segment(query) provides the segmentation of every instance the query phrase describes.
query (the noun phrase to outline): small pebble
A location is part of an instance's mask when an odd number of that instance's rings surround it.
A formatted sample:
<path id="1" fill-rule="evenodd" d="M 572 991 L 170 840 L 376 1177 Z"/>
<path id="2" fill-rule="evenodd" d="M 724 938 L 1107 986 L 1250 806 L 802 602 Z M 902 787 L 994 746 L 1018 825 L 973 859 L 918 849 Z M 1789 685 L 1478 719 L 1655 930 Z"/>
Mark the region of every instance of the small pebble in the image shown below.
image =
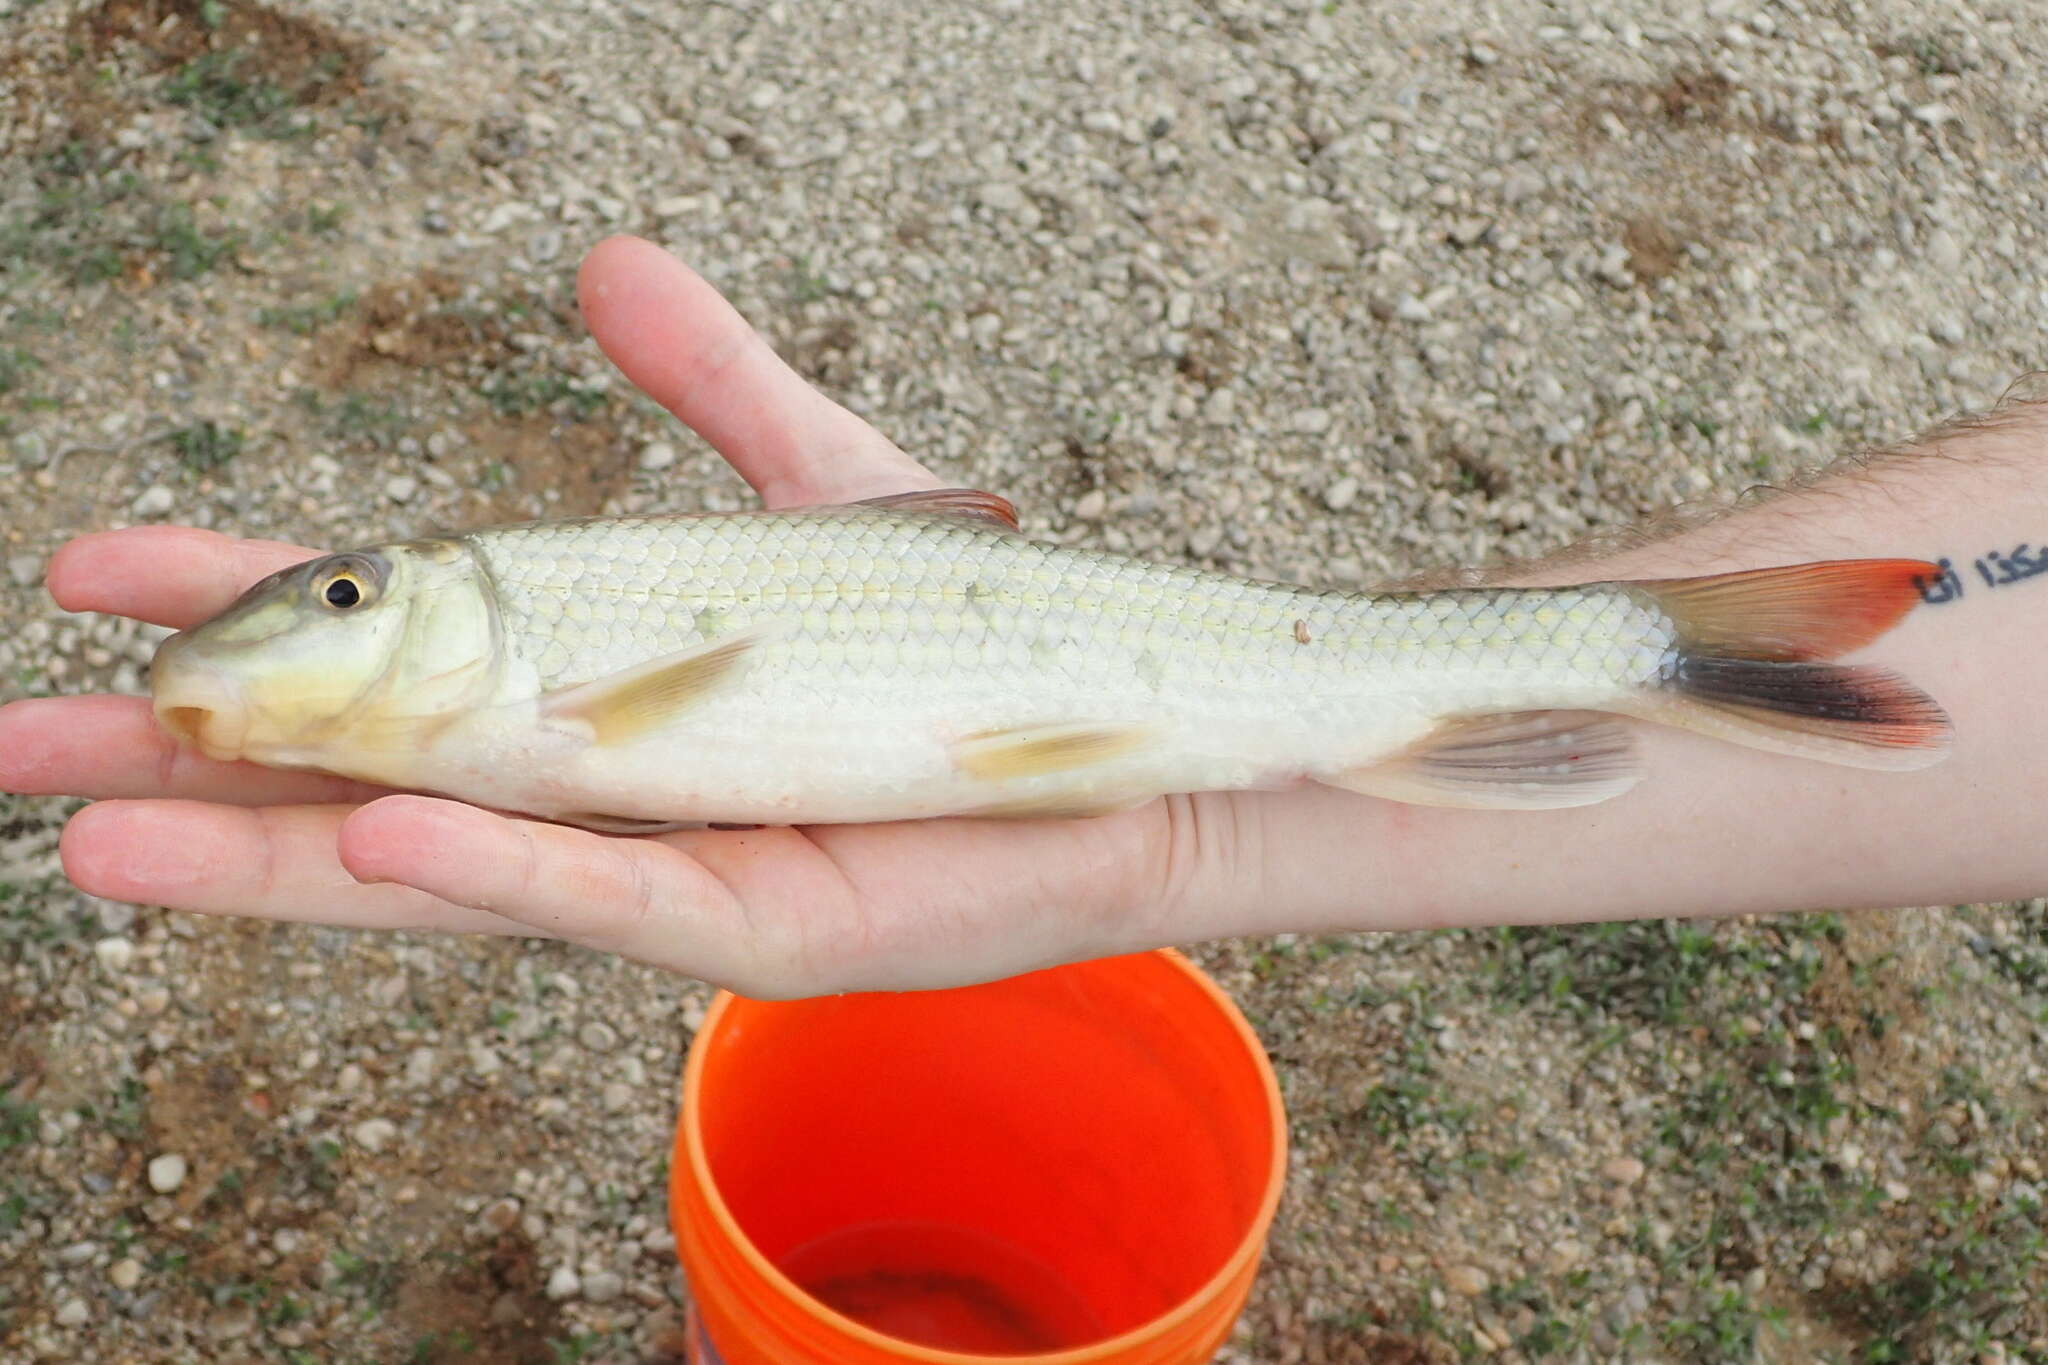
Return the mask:
<path id="1" fill-rule="evenodd" d="M 1643 1162 L 1631 1156 L 1620 1156 L 1607 1161 L 1602 1168 L 1602 1174 L 1609 1182 L 1623 1186 L 1632 1186 L 1642 1179 L 1646 1169 Z"/>
<path id="2" fill-rule="evenodd" d="M 518 1224 L 521 1212 L 520 1200 L 508 1197 L 494 1201 L 485 1207 L 480 1214 L 481 1221 L 494 1232 L 507 1233 Z"/>
<path id="3" fill-rule="evenodd" d="M 581 1279 L 572 1267 L 562 1266 L 554 1270 L 549 1277 L 545 1290 L 547 1297 L 552 1300 L 563 1300 L 576 1296 L 582 1288 Z"/>
<path id="4" fill-rule="evenodd" d="M 639 466 L 643 471 L 656 472 L 668 469 L 676 462 L 677 454 L 673 445 L 665 441 L 655 441 L 647 444 L 641 449 L 638 460 Z"/>
<path id="5" fill-rule="evenodd" d="M 358 1123 L 351 1131 L 351 1135 L 357 1144 L 371 1153 L 381 1152 L 397 1135 L 397 1125 L 390 1120 L 382 1118 L 371 1118 Z"/>
<path id="6" fill-rule="evenodd" d="M 624 1286 L 623 1278 L 615 1272 L 601 1271 L 585 1277 L 582 1283 L 582 1297 L 591 1303 L 603 1303 L 615 1299 L 623 1292 Z M 550 1292 L 553 1286 L 550 1282 Z"/>
<path id="7" fill-rule="evenodd" d="M 393 502 L 402 503 L 410 501 L 418 490 L 419 484 L 417 479 L 408 475 L 397 475 L 387 480 L 384 486 L 385 495 Z"/>
<path id="8" fill-rule="evenodd" d="M 89 1319 L 89 1308 L 82 1298 L 72 1298 L 65 1301 L 58 1309 L 54 1319 L 60 1327 L 76 1327 L 84 1324 Z"/>
<path id="9" fill-rule="evenodd" d="M 618 1038 L 615 1030 L 601 1021 L 594 1021 L 584 1025 L 579 1031 L 578 1038 L 582 1045 L 589 1050 L 599 1052 L 608 1052 L 617 1046 Z"/>
<path id="10" fill-rule="evenodd" d="M 1491 1281 L 1485 1272 L 1475 1267 L 1461 1265 L 1452 1267 L 1444 1273 L 1445 1285 L 1454 1292 L 1465 1297 L 1476 1297 L 1486 1292 Z"/>
<path id="11" fill-rule="evenodd" d="M 40 555 L 24 554 L 9 557 L 7 561 L 8 576 L 14 585 L 21 588 L 33 588 L 42 581 L 44 574 L 44 560 Z"/>
<path id="12" fill-rule="evenodd" d="M 144 517 L 162 516 L 170 512 L 175 504 L 175 497 L 171 489 L 163 485 L 153 485 L 135 499 L 132 509 L 137 516 Z"/>
<path id="13" fill-rule="evenodd" d="M 1353 506 L 1357 500 L 1361 488 L 1360 481 L 1354 477 L 1347 476 L 1337 480 L 1325 491 L 1324 502 L 1331 511 L 1342 512 Z"/>
<path id="14" fill-rule="evenodd" d="M 164 1154 L 152 1159 L 147 1168 L 147 1180 L 152 1189 L 161 1194 L 169 1194 L 179 1189 L 187 1178 L 188 1164 L 184 1156 L 177 1154 Z"/>
<path id="15" fill-rule="evenodd" d="M 94 953 L 102 967 L 110 973 L 118 973 L 126 970 L 134 957 L 134 943 L 125 937 L 113 936 L 98 940 L 94 945 Z"/>
<path id="16" fill-rule="evenodd" d="M 132 1258 L 123 1258 L 112 1265 L 108 1271 L 108 1280 L 118 1289 L 125 1291 L 133 1290 L 140 1282 L 143 1268 L 139 1262 Z"/>

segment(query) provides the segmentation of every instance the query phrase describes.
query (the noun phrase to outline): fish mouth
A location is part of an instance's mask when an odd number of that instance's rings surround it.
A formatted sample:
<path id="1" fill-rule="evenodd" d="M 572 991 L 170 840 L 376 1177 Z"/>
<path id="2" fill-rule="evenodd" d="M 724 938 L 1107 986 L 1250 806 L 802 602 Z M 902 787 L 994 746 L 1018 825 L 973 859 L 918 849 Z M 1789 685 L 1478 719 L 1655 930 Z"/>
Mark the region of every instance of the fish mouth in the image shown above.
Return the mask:
<path id="1" fill-rule="evenodd" d="M 173 648 L 175 638 L 160 649 L 153 666 L 153 711 L 158 725 L 169 737 L 214 759 L 231 760 L 239 757 L 249 728 L 246 704 L 230 682 L 210 669 L 198 665 L 182 648 Z"/>
<path id="2" fill-rule="evenodd" d="M 158 724 L 171 738 L 216 760 L 231 761 L 241 756 L 246 726 L 238 712 L 181 699 L 167 704 L 161 702 L 154 708 Z"/>

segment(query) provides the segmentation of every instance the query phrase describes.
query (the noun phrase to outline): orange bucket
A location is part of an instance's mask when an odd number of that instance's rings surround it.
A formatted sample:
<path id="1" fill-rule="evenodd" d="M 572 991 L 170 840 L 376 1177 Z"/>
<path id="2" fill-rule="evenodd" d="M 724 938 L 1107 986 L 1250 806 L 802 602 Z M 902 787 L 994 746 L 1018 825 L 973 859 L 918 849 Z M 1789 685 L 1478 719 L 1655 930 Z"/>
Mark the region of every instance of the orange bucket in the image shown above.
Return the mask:
<path id="1" fill-rule="evenodd" d="M 857 994 L 768 1004 L 720 993 L 693 1043 L 686 1065 L 670 1190 L 671 1216 L 692 1303 L 692 1365 L 936 1365 L 1003 1360 L 1012 1365 L 1197 1365 L 1210 1360 L 1243 1310 L 1284 1182 L 1286 1129 L 1277 1085 L 1263 1048 L 1233 1003 L 1179 953 L 1159 951 L 1076 964 L 959 990 Z"/>

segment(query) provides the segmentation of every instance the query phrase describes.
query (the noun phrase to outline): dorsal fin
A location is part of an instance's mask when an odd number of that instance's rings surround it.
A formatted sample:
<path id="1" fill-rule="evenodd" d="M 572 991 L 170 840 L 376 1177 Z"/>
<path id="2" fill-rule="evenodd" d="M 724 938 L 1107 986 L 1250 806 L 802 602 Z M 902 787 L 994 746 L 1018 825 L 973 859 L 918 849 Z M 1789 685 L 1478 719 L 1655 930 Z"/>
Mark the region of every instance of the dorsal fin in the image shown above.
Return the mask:
<path id="1" fill-rule="evenodd" d="M 998 495 L 982 490 L 967 488 L 942 489 L 915 491 L 860 500 L 852 505 L 957 518 L 994 526 L 1010 531 L 1020 530 L 1015 505 Z"/>

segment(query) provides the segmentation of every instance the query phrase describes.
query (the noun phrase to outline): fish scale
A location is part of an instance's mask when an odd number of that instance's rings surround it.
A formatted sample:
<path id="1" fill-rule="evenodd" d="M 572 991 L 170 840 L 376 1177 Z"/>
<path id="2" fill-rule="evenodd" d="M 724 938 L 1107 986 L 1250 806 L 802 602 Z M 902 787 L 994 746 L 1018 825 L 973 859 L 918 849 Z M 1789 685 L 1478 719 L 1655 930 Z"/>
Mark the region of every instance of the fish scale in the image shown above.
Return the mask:
<path id="1" fill-rule="evenodd" d="M 646 518 L 548 524 L 468 535 L 497 587 L 508 637 L 518 647 L 532 642 L 542 684 L 551 688 L 594 678 L 712 639 L 698 624 L 705 612 L 719 613 L 721 633 L 785 615 L 797 628 L 791 661 L 807 669 L 894 672 L 928 657 L 995 670 L 1011 666 L 1004 639 L 1073 642 L 1073 657 L 1054 656 L 1048 686 L 1137 671 L 1136 654 L 1151 648 L 1171 663 L 1162 671 L 1189 688 L 1264 686 L 1284 679 L 1345 694 L 1390 690 L 1406 673 L 1464 663 L 1503 675 L 1541 674 L 1602 684 L 1649 678 L 1671 645 L 1669 623 L 1620 592 L 1540 595 L 1561 623 L 1548 633 L 1533 628 L 1532 595 L 1448 594 L 1425 599 L 1337 594 L 1100 556 L 947 524 L 903 526 L 853 517 L 824 525 L 819 517 L 759 514 L 730 518 Z M 1461 680 L 1435 677 L 1432 688 L 1445 691 Z M 636 612 L 613 605 L 641 593 Z M 1296 641 L 1295 621 L 1303 622 L 1311 644 Z"/>
<path id="2" fill-rule="evenodd" d="M 847 506 L 729 514 L 597 518 L 492 528 L 317 560 L 269 580 L 218 620 L 168 642 L 156 668 L 158 716 L 209 753 L 330 771 L 612 829 L 690 820 L 822 822 L 972 813 L 1038 816 L 1115 809 L 1162 793 L 1284 785 L 1306 778 L 1422 804 L 1538 808 L 1609 799 L 1640 776 L 1625 716 L 1682 725 L 1755 747 L 1871 767 L 1914 767 L 1938 757 L 1949 731 L 1933 702 L 1892 674 L 1820 662 L 1877 637 L 1920 596 L 1919 561 L 1852 561 L 1689 580 L 1444 593 L 1349 593 L 1257 581 L 1030 540 L 990 495 L 955 490 Z M 325 592 L 338 573 L 357 585 L 335 599 Z"/>

